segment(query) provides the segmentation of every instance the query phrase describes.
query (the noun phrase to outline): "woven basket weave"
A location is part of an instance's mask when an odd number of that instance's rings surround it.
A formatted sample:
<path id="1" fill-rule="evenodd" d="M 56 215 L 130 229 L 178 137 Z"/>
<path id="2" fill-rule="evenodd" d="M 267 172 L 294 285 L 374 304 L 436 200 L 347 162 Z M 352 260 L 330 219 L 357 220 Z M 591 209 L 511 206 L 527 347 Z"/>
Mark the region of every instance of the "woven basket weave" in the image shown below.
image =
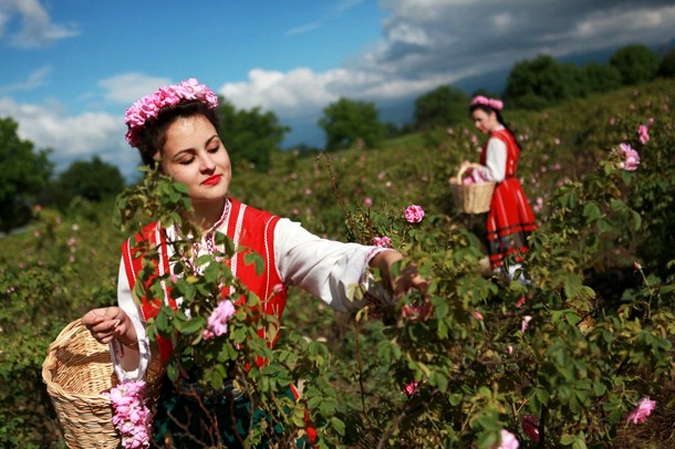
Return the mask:
<path id="1" fill-rule="evenodd" d="M 98 343 L 78 319 L 64 328 L 48 349 L 46 358 L 42 366 L 42 376 L 64 433 L 64 437 L 69 448 L 93 449 L 116 448 L 120 446 L 120 438 L 112 423 L 112 409 L 110 400 L 100 395 L 118 384 L 118 379 L 114 372 L 108 346 Z M 151 410 L 155 410 L 163 379 L 164 369 L 158 357 L 153 357 L 147 372 L 147 383 L 148 405 Z"/>
<path id="2" fill-rule="evenodd" d="M 489 211 L 496 183 L 494 181 L 482 183 L 470 184 L 463 184 L 462 179 L 465 172 L 470 168 L 476 168 L 481 166 L 478 164 L 469 164 L 459 170 L 457 176 L 449 179 L 453 200 L 458 211 L 462 213 L 473 214 L 485 213 Z"/>

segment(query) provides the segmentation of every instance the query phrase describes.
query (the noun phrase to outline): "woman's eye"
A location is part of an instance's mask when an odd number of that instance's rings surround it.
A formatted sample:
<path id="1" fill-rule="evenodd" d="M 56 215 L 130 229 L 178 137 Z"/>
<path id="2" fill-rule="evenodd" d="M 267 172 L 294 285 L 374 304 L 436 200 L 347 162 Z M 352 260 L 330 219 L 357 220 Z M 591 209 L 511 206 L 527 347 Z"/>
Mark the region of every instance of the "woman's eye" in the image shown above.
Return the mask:
<path id="1" fill-rule="evenodd" d="M 190 158 L 179 161 L 179 164 L 184 165 L 188 165 L 193 162 L 194 158 Z"/>
<path id="2" fill-rule="evenodd" d="M 215 153 L 221 148 L 218 146 L 215 147 L 210 149 L 209 148 L 208 152 L 213 154 L 214 153 Z"/>

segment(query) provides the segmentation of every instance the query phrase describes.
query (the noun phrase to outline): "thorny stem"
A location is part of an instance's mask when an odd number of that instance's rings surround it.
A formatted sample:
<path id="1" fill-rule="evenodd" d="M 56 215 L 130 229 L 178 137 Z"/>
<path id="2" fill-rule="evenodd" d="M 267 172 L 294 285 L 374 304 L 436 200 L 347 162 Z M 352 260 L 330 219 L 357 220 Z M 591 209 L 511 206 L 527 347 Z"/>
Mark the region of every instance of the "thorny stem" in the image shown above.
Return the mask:
<path id="1" fill-rule="evenodd" d="M 363 238 L 359 233 L 357 228 L 353 222 L 351 216 L 347 211 L 344 202 L 341 197 L 336 186 L 335 177 L 330 163 L 330 159 L 326 152 L 322 152 L 318 158 L 325 157 L 329 171 L 332 188 L 341 209 L 349 225 L 349 226 L 356 235 L 356 236 L 360 243 L 365 243 Z"/>
<path id="2" fill-rule="evenodd" d="M 381 449 L 386 445 L 387 441 L 394 431 L 400 424 L 405 417 L 423 407 L 428 409 L 428 405 L 435 396 L 439 394 L 439 390 L 434 390 L 425 401 L 420 402 L 417 406 L 411 406 L 410 400 L 405 403 L 401 412 L 387 430 L 382 436 L 378 442 L 377 449 Z"/>
<path id="3" fill-rule="evenodd" d="M 359 324 L 357 320 L 354 321 L 355 327 L 355 350 L 357 362 L 358 377 L 360 389 L 362 406 L 362 412 L 365 418 L 370 426 L 370 420 L 366 411 L 365 400 L 365 389 L 363 383 L 363 373 L 359 342 Z"/>

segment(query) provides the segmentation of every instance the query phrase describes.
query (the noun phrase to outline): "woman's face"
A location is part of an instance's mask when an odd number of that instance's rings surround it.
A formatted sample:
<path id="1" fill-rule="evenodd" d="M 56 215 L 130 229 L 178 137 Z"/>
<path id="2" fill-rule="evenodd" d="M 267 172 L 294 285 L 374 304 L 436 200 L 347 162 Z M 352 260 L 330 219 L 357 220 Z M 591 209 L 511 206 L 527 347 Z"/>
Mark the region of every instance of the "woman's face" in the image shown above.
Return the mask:
<path id="1" fill-rule="evenodd" d="M 231 167 L 229 156 L 214 127 L 210 121 L 203 116 L 199 115 L 186 118 L 182 117 L 173 122 L 167 129 L 161 164 L 163 172 L 188 187 L 190 196 L 194 206 L 217 201 L 219 205 L 227 193 L 231 179 Z"/>
<path id="2" fill-rule="evenodd" d="M 472 112 L 472 117 L 475 125 L 478 130 L 483 133 L 488 133 L 493 131 L 499 124 L 496 115 L 495 111 L 487 112 L 482 109 L 478 108 Z"/>

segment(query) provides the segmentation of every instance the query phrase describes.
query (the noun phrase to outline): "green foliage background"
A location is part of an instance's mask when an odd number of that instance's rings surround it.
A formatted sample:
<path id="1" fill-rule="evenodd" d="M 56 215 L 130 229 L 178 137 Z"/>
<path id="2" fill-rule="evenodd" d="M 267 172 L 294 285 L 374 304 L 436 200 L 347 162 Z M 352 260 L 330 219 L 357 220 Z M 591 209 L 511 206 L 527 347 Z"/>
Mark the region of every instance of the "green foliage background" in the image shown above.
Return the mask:
<path id="1" fill-rule="evenodd" d="M 507 119 L 524 146 L 518 172 L 542 226 L 532 237 L 525 275 L 533 281 L 531 289 L 479 274 L 483 217 L 463 216 L 453 208 L 448 182 L 462 160 L 476 159 L 482 139 L 468 123 L 389 141 L 367 152 L 353 149 L 312 158 L 295 152 L 273 153 L 266 175 L 246 165 L 236 166 L 230 194 L 247 203 L 299 221 L 319 236 L 367 242 L 376 235 L 390 235 L 396 248 L 419 263 L 421 271 L 433 282 L 431 292 L 434 314 L 427 322 L 401 318 L 401 307 L 417 303 L 414 295 L 400 299 L 389 322 L 337 314 L 297 289 L 290 292 L 282 337 L 276 350 L 264 354 L 285 364 L 279 372 L 286 381 L 305 380 L 304 403 L 317 423 L 323 447 L 492 447 L 503 427 L 518 435 L 522 447 L 537 447 L 519 429 L 523 414 L 532 414 L 544 425 L 541 447 L 597 447 L 611 443 L 631 447 L 668 447 L 675 441 L 672 433 L 674 254 L 673 250 L 675 133 L 672 113 L 675 82 L 663 80 L 538 112 L 507 113 Z M 112 226 L 113 204 L 94 205 L 83 202 L 66 217 L 52 210 L 37 210 L 30 231 L 3 239 L 0 254 L 0 443 L 6 446 L 63 447 L 55 417 L 39 375 L 46 348 L 64 326 L 93 307 L 114 304 L 119 247 L 125 235 Z M 637 172 L 619 170 L 612 150 L 621 142 L 631 143 L 643 159 Z M 626 425 L 626 417 L 643 395 L 659 401 L 648 426 Z M 420 204 L 428 214 L 420 225 L 406 224 L 401 215 L 408 204 Z M 248 374 L 262 394 L 278 387 L 261 383 L 270 374 L 263 370 Z M 642 145 L 637 141 L 637 127 L 652 118 L 649 143 Z M 416 394 L 408 396 L 402 391 L 409 382 L 419 382 Z M 303 424 L 290 420 L 287 432 L 300 431 Z M 520 330 L 524 316 L 532 317 L 526 332 Z M 245 338 L 244 327 L 232 337 Z M 265 351 L 264 346 L 251 346 L 250 351 Z"/>

